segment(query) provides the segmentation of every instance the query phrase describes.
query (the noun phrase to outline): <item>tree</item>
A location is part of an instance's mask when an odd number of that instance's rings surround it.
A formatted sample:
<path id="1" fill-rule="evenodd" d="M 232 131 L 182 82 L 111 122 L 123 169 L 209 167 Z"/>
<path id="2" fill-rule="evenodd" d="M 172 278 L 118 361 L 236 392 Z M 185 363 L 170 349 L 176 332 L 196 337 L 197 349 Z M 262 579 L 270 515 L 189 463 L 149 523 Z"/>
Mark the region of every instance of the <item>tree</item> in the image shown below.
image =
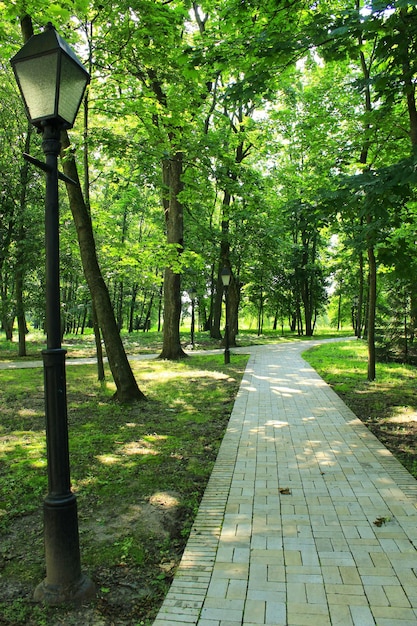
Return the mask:
<path id="1" fill-rule="evenodd" d="M 71 145 L 67 131 L 62 131 L 61 136 L 62 154 L 65 158 L 63 160 L 63 168 L 66 175 L 76 183 L 75 185 L 66 183 L 69 201 L 76 228 L 84 271 L 94 303 L 98 318 L 99 324 L 102 330 L 110 366 L 117 389 L 115 397 L 122 402 L 145 399 L 144 395 L 139 388 L 135 379 L 126 355 L 115 321 L 114 314 L 106 286 L 103 280 L 97 258 L 91 220 L 83 197 L 74 156 L 69 149 Z M 30 16 L 24 15 L 21 19 L 22 34 L 25 41 L 34 33 Z"/>
<path id="2" fill-rule="evenodd" d="M 91 293 L 99 325 L 102 331 L 110 367 L 117 389 L 115 396 L 121 402 L 146 399 L 144 395 L 139 388 L 127 358 L 119 332 L 107 287 L 103 279 L 97 257 L 91 218 L 88 212 L 83 198 L 75 160 L 69 149 L 71 145 L 69 140 L 68 133 L 64 131 L 61 137 L 62 148 L 64 157 L 63 166 L 65 174 L 74 181 L 76 185 L 66 183 L 68 196 L 77 234 L 85 276 Z"/>

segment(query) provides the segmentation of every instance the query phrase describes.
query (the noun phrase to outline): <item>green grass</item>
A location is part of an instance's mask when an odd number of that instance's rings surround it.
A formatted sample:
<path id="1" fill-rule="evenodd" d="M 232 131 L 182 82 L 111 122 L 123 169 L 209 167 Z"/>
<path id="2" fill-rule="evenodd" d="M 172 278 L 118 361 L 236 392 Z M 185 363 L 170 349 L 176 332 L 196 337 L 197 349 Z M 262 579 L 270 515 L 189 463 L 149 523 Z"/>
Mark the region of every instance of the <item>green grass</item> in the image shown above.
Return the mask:
<path id="1" fill-rule="evenodd" d="M 0 338 L 0 362 L 8 362 L 20 360 L 41 360 L 41 352 L 45 347 L 46 337 L 39 331 L 31 331 L 27 337 L 27 357 L 18 357 L 18 346 L 17 341 L 5 341 L 4 336 Z M 155 330 L 147 332 L 139 331 L 129 334 L 122 331 L 122 338 L 126 351 L 129 355 L 142 354 L 158 354 L 162 348 L 163 338 L 162 333 Z M 286 329 L 283 335 L 280 330 L 265 330 L 263 334 L 259 336 L 255 330 L 247 329 L 241 329 L 237 337 L 237 345 L 241 347 L 287 341 L 300 341 L 312 339 L 304 336 L 300 337 Z M 63 340 L 63 347 L 67 350 L 68 358 L 95 357 L 95 341 L 91 329 L 87 329 L 86 333 L 82 335 L 66 335 Z M 204 350 L 218 349 L 220 345 L 219 340 L 211 338 L 208 332 L 196 331 L 195 336 L 195 349 Z M 327 328 L 321 328 L 314 335 L 314 339 L 350 336 L 352 331 L 337 331 Z M 181 343 L 185 348 L 190 342 L 190 331 L 189 326 L 181 327 L 180 338 Z"/>
<path id="2" fill-rule="evenodd" d="M 98 616 L 111 614 L 108 604 L 112 595 L 131 587 L 141 589 L 124 609 L 129 618 L 128 624 L 145 623 L 153 616 L 165 593 L 179 559 L 219 448 L 248 356 L 233 353 L 230 366 L 224 366 L 223 353 L 215 355 L 194 355 L 179 362 L 154 360 L 134 361 L 131 366 L 148 401 L 122 406 L 112 400 L 114 386 L 107 371 L 109 383 L 102 385 L 96 382 L 96 366 L 82 365 L 67 368 L 68 414 L 72 485 L 78 497 L 80 536 L 83 567 L 96 582 L 100 598 L 94 610 Z M 58 613 L 57 609 L 45 608 L 43 615 L 30 599 L 33 588 L 45 576 L 42 531 L 42 500 L 47 491 L 42 368 L 0 370 L 0 500 L 1 570 L 2 580 L 12 581 L 17 593 L 24 594 L 25 602 L 19 597 L 6 598 L 0 591 L 0 624 L 41 625 L 44 618 L 49 625 Z"/>

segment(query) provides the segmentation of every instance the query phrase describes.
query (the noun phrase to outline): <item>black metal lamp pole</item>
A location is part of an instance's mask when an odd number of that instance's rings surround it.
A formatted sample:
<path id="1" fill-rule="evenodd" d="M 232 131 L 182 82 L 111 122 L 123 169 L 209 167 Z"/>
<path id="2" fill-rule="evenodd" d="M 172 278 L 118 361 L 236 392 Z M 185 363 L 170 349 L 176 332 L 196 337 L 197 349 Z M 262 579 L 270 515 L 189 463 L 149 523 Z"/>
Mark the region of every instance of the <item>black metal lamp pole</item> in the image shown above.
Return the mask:
<path id="1" fill-rule="evenodd" d="M 81 571 L 76 497 L 71 491 L 68 434 L 65 359 L 66 352 L 61 345 L 61 314 L 59 256 L 59 212 L 58 179 L 73 182 L 58 171 L 58 157 L 61 149 L 60 131 L 73 126 L 89 77 L 88 73 L 67 43 L 58 35 L 51 24 L 43 33 L 31 37 L 11 61 L 29 120 L 42 132 L 45 163 L 41 162 L 28 155 L 24 155 L 26 159 L 41 168 L 46 174 L 45 218 L 46 274 L 46 316 L 47 348 L 43 351 L 48 479 L 48 494 L 44 501 L 44 537 L 45 543 L 46 577 L 36 588 L 34 598 L 52 604 L 84 600 L 94 594 L 94 585 Z"/>
<path id="2" fill-rule="evenodd" d="M 223 285 L 225 297 L 225 342 L 224 361 L 225 365 L 230 363 L 230 357 L 229 334 L 228 305 L 228 290 L 230 282 L 231 275 L 229 267 L 224 267 L 221 273 L 221 277 Z"/>
<path id="3" fill-rule="evenodd" d="M 94 593 L 94 587 L 90 580 L 81 572 L 76 496 L 71 492 L 67 415 L 65 360 L 66 351 L 61 346 L 60 282 L 59 261 L 59 227 L 58 172 L 57 163 L 60 150 L 60 127 L 47 124 L 44 128 L 42 146 L 46 161 L 45 230 L 46 260 L 46 315 L 47 349 L 43 351 L 47 451 L 48 467 L 48 494 L 44 501 L 44 537 L 45 543 L 46 577 L 36 588 L 34 596 L 36 600 L 41 600 L 51 604 L 84 599 Z"/>

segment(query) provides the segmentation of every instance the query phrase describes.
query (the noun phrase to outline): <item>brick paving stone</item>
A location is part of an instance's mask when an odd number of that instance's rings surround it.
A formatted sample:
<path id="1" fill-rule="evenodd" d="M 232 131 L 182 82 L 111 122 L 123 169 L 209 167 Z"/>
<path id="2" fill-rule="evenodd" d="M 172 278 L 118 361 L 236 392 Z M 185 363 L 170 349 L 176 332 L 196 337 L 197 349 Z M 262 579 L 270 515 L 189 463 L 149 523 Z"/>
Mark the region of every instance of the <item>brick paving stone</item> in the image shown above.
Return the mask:
<path id="1" fill-rule="evenodd" d="M 173 582 L 153 626 L 260 626 L 417 626 L 417 482 L 354 415 L 299 355 L 313 342 L 287 343 L 249 348 L 251 355 L 215 465 L 200 506 L 187 546 Z M 379 528 L 373 523 L 378 517 L 387 519 Z"/>

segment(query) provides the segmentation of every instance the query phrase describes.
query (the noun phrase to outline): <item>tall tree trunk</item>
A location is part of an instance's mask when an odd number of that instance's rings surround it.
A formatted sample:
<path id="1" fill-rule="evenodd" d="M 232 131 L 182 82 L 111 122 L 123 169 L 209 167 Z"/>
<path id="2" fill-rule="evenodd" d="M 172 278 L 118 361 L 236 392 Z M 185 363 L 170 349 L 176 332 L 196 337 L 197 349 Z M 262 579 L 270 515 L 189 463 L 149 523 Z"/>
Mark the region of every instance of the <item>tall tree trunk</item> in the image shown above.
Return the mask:
<path id="1" fill-rule="evenodd" d="M 23 294 L 24 290 L 25 254 L 25 242 L 26 238 L 25 221 L 25 215 L 27 200 L 27 189 L 29 177 L 29 164 L 26 160 L 21 167 L 20 181 L 21 183 L 19 210 L 18 240 L 15 279 L 16 301 L 16 312 L 18 327 L 18 337 L 19 343 L 18 356 L 22 357 L 27 355 L 26 340 L 27 327 L 26 322 L 24 300 Z M 25 152 L 30 154 L 30 146 L 33 126 L 29 123 L 25 141 Z"/>
<path id="2" fill-rule="evenodd" d="M 228 319 L 229 341 L 229 347 L 236 347 L 236 338 L 239 330 L 238 321 L 238 315 L 240 299 L 240 291 L 238 279 L 232 272 L 228 293 Z"/>
<path id="3" fill-rule="evenodd" d="M 374 246 L 373 240 L 367 235 L 367 249 L 369 273 L 368 317 L 367 324 L 368 366 L 368 380 L 373 381 L 376 377 L 376 358 L 375 335 L 376 304 L 377 282 L 377 269 Z M 363 52 L 361 48 L 359 53 L 365 86 L 365 112 L 372 112 L 372 106 L 370 86 L 370 68 L 368 66 Z M 368 162 L 369 140 L 365 138 L 360 157 L 360 163 L 364 165 Z M 372 223 L 373 219 L 371 214 L 367 213 L 366 219 L 368 228 Z M 362 47 L 362 36 L 359 34 L 358 43 Z M 360 0 L 357 0 L 357 9 L 360 10 Z M 369 122 L 364 129 L 366 133 L 369 129 Z"/>
<path id="4" fill-rule="evenodd" d="M 357 307 L 356 316 L 356 321 L 355 336 L 360 339 L 362 335 L 362 314 L 364 298 L 364 265 L 363 254 L 361 250 L 359 253 L 359 290 Z"/>
<path id="5" fill-rule="evenodd" d="M 414 54 L 412 41 L 410 39 L 410 23 L 412 19 L 416 20 L 416 12 L 414 8 L 409 14 L 408 9 L 406 8 L 400 10 L 400 30 L 403 49 L 403 53 L 402 72 L 406 96 L 410 130 L 409 133 L 412 151 L 413 156 L 417 156 L 417 115 L 415 78 L 412 65 L 410 61 L 411 55 Z M 417 327 L 417 282 L 416 278 L 412 278 L 410 282 L 410 317 L 411 337 L 413 341 Z"/>
<path id="6" fill-rule="evenodd" d="M 83 189 L 86 208 L 91 222 L 90 187 L 89 152 L 88 135 L 89 137 L 89 98 L 87 89 L 83 103 L 84 122 L 83 135 L 83 156 L 84 174 Z M 101 338 L 101 333 L 95 308 L 94 300 L 92 298 L 92 308 L 93 330 L 95 339 L 97 366 L 97 376 L 99 381 L 105 381 L 105 373 L 103 357 L 103 352 Z M 93 63 L 92 56 L 93 23 L 90 21 L 88 37 L 89 45 L 89 50 L 88 69 L 91 76 Z"/>
<path id="7" fill-rule="evenodd" d="M 303 304 L 305 325 L 305 332 L 306 336 L 312 336 L 312 321 L 311 298 L 311 288 L 308 266 L 308 252 L 306 249 L 303 256 L 300 285 L 301 289 L 301 299 Z"/>
<path id="8" fill-rule="evenodd" d="M 182 180 L 183 154 L 177 151 L 171 158 L 164 160 L 162 165 L 163 177 L 163 195 L 162 199 L 165 217 L 167 240 L 168 244 L 176 247 L 176 254 L 180 256 L 183 249 L 183 208 L 178 196 L 183 189 Z M 181 297 L 181 276 L 178 269 L 171 265 L 165 268 L 164 281 L 164 306 L 163 347 L 159 359 L 178 360 L 187 357 L 186 353 L 182 350 L 180 339 Z"/>
<path id="9" fill-rule="evenodd" d="M 368 381 L 374 381 L 376 377 L 376 360 L 375 337 L 376 298 L 377 276 L 376 260 L 373 246 L 369 245 L 368 250 L 369 280 L 369 290 L 368 303 L 369 307 L 368 320 Z"/>
<path id="10" fill-rule="evenodd" d="M 220 262 L 218 270 L 216 295 L 214 302 L 211 335 L 212 338 L 221 339 L 220 325 L 223 296 L 223 286 L 221 278 L 221 272 L 224 267 L 231 269 L 230 254 L 229 232 L 230 222 L 228 215 L 232 198 L 230 193 L 227 189 L 224 193 L 222 208 L 223 208 L 223 215 L 221 229 Z M 238 286 L 232 271 L 228 291 L 227 313 L 228 327 L 228 336 L 229 346 L 233 347 L 236 346 L 236 338 L 238 327 L 238 317 L 239 295 Z M 233 178 L 233 173 L 230 177 Z"/>
<path id="11" fill-rule="evenodd" d="M 134 317 L 135 311 L 136 301 L 138 290 L 139 285 L 135 282 L 132 286 L 131 296 L 130 300 L 129 311 L 128 334 L 132 333 L 134 328 Z"/>
<path id="12" fill-rule="evenodd" d="M 92 319 L 93 329 L 95 341 L 97 362 L 97 375 L 98 381 L 105 381 L 105 374 L 103 354 L 103 349 L 101 339 L 101 334 L 96 311 L 94 300 L 92 300 Z"/>
<path id="13" fill-rule="evenodd" d="M 213 285 L 214 293 L 212 297 L 212 304 L 210 320 L 210 337 L 214 339 L 221 340 L 222 338 L 220 327 L 222 306 L 223 298 L 223 285 L 221 281 L 220 275 L 221 267 L 218 272 L 217 281 L 213 281 Z"/>
<path id="14" fill-rule="evenodd" d="M 91 219 L 83 198 L 76 165 L 74 158 L 68 149 L 70 145 L 68 134 L 64 131 L 61 135 L 62 149 L 65 154 L 63 161 L 63 168 L 66 175 L 75 181 L 76 185 L 67 184 L 68 197 L 77 233 L 84 273 L 88 284 L 95 308 L 99 325 L 102 332 L 109 364 L 117 390 L 115 396 L 121 402 L 146 399 L 138 386 L 128 361 L 118 329 L 108 290 L 100 270 L 97 257 Z"/>
<path id="15" fill-rule="evenodd" d="M 416 19 L 417 13 L 414 7 L 410 13 L 408 8 L 404 8 L 400 10 L 400 19 L 398 23 L 400 34 L 400 52 L 402 56 L 402 76 L 404 83 L 404 89 L 406 96 L 410 130 L 410 138 L 413 154 L 417 152 L 417 111 L 415 93 L 416 89 L 415 82 L 414 70 L 410 59 L 415 56 L 414 43 L 411 38 L 410 31 L 410 26 Z"/>

